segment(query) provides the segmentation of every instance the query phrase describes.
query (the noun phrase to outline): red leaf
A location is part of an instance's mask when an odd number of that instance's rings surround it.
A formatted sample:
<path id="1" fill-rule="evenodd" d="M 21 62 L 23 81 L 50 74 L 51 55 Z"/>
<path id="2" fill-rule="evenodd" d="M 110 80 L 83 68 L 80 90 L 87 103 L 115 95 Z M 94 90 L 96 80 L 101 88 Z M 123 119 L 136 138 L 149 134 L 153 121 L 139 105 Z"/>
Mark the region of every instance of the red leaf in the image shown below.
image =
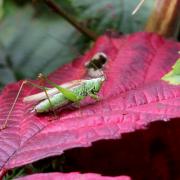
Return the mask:
<path id="1" fill-rule="evenodd" d="M 53 115 L 48 115 L 38 116 L 29 112 L 30 105 L 27 105 L 22 102 L 22 98 L 33 93 L 35 88 L 27 87 L 23 90 L 14 110 L 8 123 L 8 127 L 0 132 L 0 168 L 5 169 L 9 169 L 29 163 L 49 156 L 62 154 L 63 151 L 74 147 L 83 147 L 90 146 L 92 142 L 103 139 L 112 139 L 119 138 L 121 134 L 144 128 L 149 123 L 160 119 L 166 121 L 174 117 L 180 117 L 179 104 L 180 106 L 180 86 L 174 86 L 160 80 L 161 77 L 170 70 L 178 57 L 177 52 L 180 48 L 180 44 L 172 41 L 166 40 L 161 37 L 154 34 L 141 33 L 137 33 L 132 35 L 119 37 L 112 37 L 108 35 L 102 36 L 98 39 L 93 48 L 82 57 L 71 63 L 59 69 L 49 77 L 56 83 L 61 83 L 76 79 L 84 78 L 85 74 L 84 63 L 92 57 L 97 52 L 105 52 L 109 58 L 105 71 L 107 78 L 100 93 L 101 97 L 101 101 L 97 102 L 86 100 L 83 104 L 80 109 L 72 110 L 65 110 L 59 113 L 56 121 Z M 20 83 L 15 83 L 7 86 L 2 93 L 0 99 L 1 106 L 0 113 L 0 125 L 4 122 L 20 85 Z"/>
<path id="2" fill-rule="evenodd" d="M 71 180 L 79 179 L 86 180 L 129 180 L 131 179 L 127 176 L 120 176 L 116 177 L 112 178 L 114 177 L 101 176 L 97 174 L 89 173 L 85 174 L 73 173 L 66 174 L 60 173 L 46 173 L 42 174 L 36 174 L 28 176 L 22 177 L 15 180 L 30 180 L 34 179 L 39 180 L 60 180 L 58 179 L 64 180 L 68 180 L 66 179 Z"/>

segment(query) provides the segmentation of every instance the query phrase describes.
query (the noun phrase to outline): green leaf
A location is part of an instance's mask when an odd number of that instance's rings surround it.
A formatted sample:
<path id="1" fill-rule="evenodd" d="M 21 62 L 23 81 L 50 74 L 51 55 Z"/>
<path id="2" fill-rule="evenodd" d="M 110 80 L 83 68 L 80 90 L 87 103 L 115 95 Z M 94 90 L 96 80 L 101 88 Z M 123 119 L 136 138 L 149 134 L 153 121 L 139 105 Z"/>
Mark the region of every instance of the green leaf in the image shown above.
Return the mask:
<path id="1" fill-rule="evenodd" d="M 0 19 L 1 19 L 4 13 L 3 4 L 3 0 L 0 0 Z"/>
<path id="2" fill-rule="evenodd" d="M 172 66 L 172 70 L 164 76 L 163 75 L 162 80 L 169 82 L 170 84 L 179 85 L 180 85 L 180 58 L 179 58 L 176 63 Z"/>

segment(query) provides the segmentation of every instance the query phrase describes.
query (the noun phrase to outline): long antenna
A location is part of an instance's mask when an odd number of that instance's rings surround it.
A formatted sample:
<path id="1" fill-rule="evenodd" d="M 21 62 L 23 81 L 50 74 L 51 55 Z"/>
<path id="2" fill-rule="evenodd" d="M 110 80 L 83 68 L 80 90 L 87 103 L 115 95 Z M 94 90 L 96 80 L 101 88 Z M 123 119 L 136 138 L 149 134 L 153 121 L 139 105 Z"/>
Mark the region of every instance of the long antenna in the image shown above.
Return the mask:
<path id="1" fill-rule="evenodd" d="M 10 115 L 11 115 L 17 101 L 21 91 L 22 91 L 22 89 L 25 83 L 26 85 L 27 81 L 25 81 L 27 80 L 23 81 L 19 89 L 15 99 L 11 107 L 10 111 L 9 111 L 5 121 L 3 125 L 1 126 L 0 130 L 2 130 L 6 128 L 7 127 L 7 123 L 10 117 Z"/>

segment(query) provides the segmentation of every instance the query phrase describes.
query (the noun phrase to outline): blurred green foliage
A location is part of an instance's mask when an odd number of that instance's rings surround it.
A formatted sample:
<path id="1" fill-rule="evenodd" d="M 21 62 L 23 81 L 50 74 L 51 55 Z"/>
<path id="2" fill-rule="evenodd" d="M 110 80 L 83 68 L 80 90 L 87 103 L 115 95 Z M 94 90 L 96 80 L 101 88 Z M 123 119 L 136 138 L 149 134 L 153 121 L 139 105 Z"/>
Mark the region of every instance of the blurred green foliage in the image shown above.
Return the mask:
<path id="1" fill-rule="evenodd" d="M 5 0 L 7 1 L 0 0 L 0 19 L 1 17 L 0 26 L 0 85 L 1 87 L 6 84 L 20 79 L 35 78 L 38 73 L 40 72 L 48 74 L 57 68 L 73 59 L 84 52 L 89 47 L 91 40 L 80 33 L 62 17 L 58 16 L 48 8 L 43 0 L 35 0 L 31 1 L 27 0 Z M 76 0 L 56 0 L 55 2 L 63 8 L 68 13 L 74 16 L 77 20 L 85 25 L 90 29 L 100 35 L 108 29 L 113 29 L 125 33 L 129 33 L 142 30 L 150 11 L 153 2 L 147 1 L 145 3 L 139 12 L 134 16 L 130 15 L 133 9 L 138 4 L 139 0 L 111 0 L 113 1 L 105 0 L 93 1 L 85 0 L 80 1 Z"/>

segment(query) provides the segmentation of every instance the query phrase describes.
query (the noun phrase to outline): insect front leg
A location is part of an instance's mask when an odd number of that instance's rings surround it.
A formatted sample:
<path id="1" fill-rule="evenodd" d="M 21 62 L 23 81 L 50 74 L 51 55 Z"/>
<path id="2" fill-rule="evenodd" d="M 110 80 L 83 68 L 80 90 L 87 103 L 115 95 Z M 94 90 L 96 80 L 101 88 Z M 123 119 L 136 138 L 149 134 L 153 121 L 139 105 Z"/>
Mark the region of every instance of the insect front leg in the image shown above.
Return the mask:
<path id="1" fill-rule="evenodd" d="M 50 97 L 47 91 L 48 90 L 50 89 L 44 86 L 38 85 L 29 81 L 27 81 L 27 83 L 37 88 L 42 90 L 44 92 L 45 96 L 48 101 L 50 105 L 51 110 L 53 111 L 54 115 L 56 115 L 53 109 L 53 105 L 50 99 Z M 38 79 L 41 81 L 42 83 L 42 79 Z M 35 98 L 34 100 L 36 100 Z"/>

